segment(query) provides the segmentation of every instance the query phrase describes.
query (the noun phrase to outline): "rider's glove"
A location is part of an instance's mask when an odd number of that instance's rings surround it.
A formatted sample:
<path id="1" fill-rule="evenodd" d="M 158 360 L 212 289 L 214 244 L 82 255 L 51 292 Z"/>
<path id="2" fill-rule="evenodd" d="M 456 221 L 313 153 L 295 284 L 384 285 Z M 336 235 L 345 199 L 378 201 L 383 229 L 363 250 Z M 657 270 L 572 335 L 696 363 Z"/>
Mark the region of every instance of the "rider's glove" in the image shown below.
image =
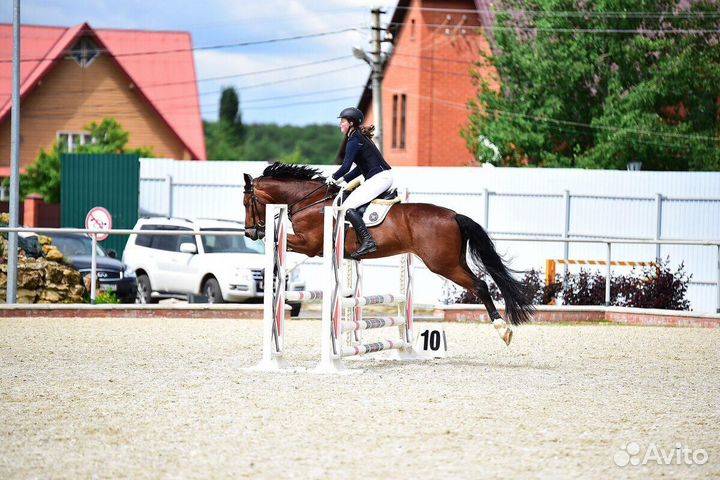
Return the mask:
<path id="1" fill-rule="evenodd" d="M 338 181 L 339 180 L 335 180 L 332 176 L 328 176 L 326 179 L 326 184 L 330 186 L 331 185 L 337 185 Z"/>

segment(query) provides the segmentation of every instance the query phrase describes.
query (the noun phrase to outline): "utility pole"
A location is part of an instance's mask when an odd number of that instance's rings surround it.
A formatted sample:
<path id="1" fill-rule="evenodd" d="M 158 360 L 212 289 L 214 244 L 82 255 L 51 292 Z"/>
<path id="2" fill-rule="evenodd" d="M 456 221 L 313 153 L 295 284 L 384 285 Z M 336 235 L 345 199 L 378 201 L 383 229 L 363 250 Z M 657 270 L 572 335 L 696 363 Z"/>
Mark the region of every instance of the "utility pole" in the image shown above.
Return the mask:
<path id="1" fill-rule="evenodd" d="M 382 31 L 380 23 L 380 16 L 382 12 L 380 8 L 376 7 L 371 10 L 372 16 L 372 42 L 373 46 L 372 55 L 372 76 L 373 108 L 375 125 L 376 129 L 375 142 L 381 153 L 383 152 L 383 124 L 382 95 L 382 85 L 383 73 L 381 45 L 381 35 Z"/>
<path id="2" fill-rule="evenodd" d="M 20 0 L 13 0 L 13 60 L 11 118 L 11 162 L 10 203 L 9 207 L 10 213 L 9 227 L 16 228 L 19 224 L 19 167 L 20 129 L 20 97 L 19 93 L 20 75 Z M 8 261 L 6 295 L 6 304 L 12 304 L 16 303 L 17 294 L 18 232 L 8 232 Z"/>

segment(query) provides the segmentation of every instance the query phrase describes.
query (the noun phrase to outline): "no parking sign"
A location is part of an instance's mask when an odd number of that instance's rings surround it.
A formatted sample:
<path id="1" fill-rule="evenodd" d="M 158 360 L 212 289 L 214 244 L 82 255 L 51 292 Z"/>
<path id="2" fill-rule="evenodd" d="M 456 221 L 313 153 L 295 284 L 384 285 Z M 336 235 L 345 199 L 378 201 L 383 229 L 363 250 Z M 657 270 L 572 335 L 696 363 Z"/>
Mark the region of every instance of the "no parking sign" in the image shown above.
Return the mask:
<path id="1" fill-rule="evenodd" d="M 94 207 L 87 213 L 85 221 L 85 229 L 96 231 L 104 230 L 108 230 L 112 228 L 112 219 L 108 210 L 102 207 Z M 97 241 L 101 241 L 107 239 L 110 234 L 104 233 L 102 234 L 97 234 L 96 237 Z"/>

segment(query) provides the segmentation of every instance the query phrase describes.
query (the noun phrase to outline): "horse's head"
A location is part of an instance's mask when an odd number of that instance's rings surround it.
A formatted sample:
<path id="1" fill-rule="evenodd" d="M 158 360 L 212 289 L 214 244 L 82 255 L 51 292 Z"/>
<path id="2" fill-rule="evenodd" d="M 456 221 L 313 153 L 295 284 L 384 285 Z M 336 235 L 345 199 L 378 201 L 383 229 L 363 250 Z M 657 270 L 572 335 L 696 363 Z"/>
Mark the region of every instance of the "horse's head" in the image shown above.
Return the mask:
<path id="1" fill-rule="evenodd" d="M 255 186 L 255 181 L 250 174 L 244 174 L 245 185 L 243 202 L 245 209 L 245 235 L 253 240 L 257 240 L 263 238 L 265 234 L 265 202 L 258 198 Z"/>
<path id="2" fill-rule="evenodd" d="M 243 202 L 245 207 L 245 235 L 254 240 L 263 238 L 265 234 L 265 206 L 272 203 L 283 204 L 288 204 L 291 208 L 317 192 L 322 196 L 322 192 L 318 192 L 324 185 L 324 178 L 320 174 L 318 170 L 305 166 L 274 163 L 266 168 L 261 176 L 255 179 L 248 174 L 244 174 L 245 185 Z"/>

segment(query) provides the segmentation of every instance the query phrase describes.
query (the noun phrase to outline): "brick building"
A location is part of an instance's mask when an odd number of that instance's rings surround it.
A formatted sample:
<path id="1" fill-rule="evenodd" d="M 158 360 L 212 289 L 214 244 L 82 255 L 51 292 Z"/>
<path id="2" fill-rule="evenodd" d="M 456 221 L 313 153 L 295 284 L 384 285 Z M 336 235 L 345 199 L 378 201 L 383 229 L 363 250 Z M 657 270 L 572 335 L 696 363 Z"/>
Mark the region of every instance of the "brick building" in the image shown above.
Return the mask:
<path id="1" fill-rule="evenodd" d="M 465 140 L 460 136 L 460 130 L 466 125 L 468 117 L 467 102 L 477 94 L 469 72 L 482 52 L 490 52 L 490 46 L 482 31 L 482 26 L 492 22 L 489 2 L 478 0 L 399 0 L 388 29 L 393 33 L 393 46 L 385 66 L 382 92 L 384 136 L 383 140 L 384 154 L 391 164 L 397 166 L 462 166 L 471 164 L 474 156 L 467 148 Z M 373 124 L 372 93 L 369 80 L 358 106 L 367 116 L 366 123 Z M 479 72 L 486 78 L 491 78 L 491 71 Z"/>
<path id="2" fill-rule="evenodd" d="M 77 144 L 90 140 L 83 127 L 93 121 L 99 122 L 106 117 L 115 118 L 129 133 L 129 147 L 150 146 L 158 157 L 206 160 L 206 150 L 199 104 L 191 37 L 189 33 L 94 29 L 86 23 L 71 28 L 38 26 L 21 26 L 21 119 L 20 164 L 22 172 L 35 161 L 41 148 L 50 149 L 56 140 L 65 143 L 71 151 Z M 0 177 L 9 177 L 11 124 L 12 51 L 12 25 L 0 23 Z"/>

